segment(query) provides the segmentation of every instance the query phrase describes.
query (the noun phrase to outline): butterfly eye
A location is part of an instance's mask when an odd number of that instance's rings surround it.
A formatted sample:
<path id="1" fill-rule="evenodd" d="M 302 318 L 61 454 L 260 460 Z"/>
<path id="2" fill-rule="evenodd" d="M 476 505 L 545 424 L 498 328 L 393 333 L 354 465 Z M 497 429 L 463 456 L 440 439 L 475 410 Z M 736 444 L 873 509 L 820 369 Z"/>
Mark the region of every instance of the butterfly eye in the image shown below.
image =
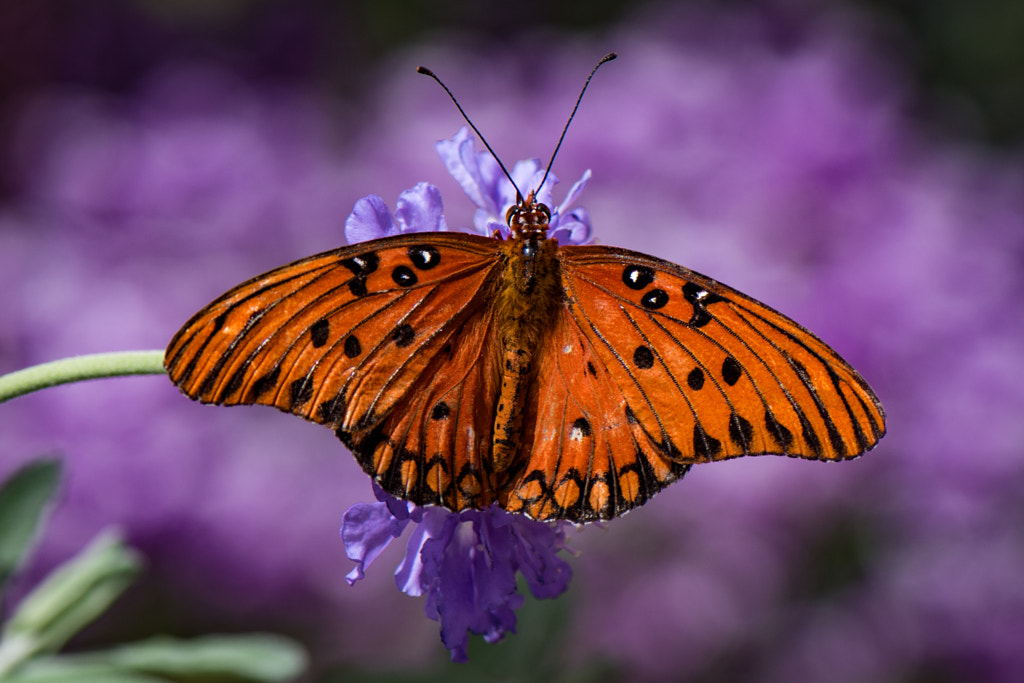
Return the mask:
<path id="1" fill-rule="evenodd" d="M 519 214 L 519 205 L 514 205 L 509 207 L 508 211 L 506 213 L 506 223 L 511 227 L 513 216 Z"/>
<path id="2" fill-rule="evenodd" d="M 549 223 L 551 218 L 551 213 L 549 209 L 546 205 L 542 204 L 538 204 L 537 207 L 539 211 L 543 214 L 545 223 Z"/>

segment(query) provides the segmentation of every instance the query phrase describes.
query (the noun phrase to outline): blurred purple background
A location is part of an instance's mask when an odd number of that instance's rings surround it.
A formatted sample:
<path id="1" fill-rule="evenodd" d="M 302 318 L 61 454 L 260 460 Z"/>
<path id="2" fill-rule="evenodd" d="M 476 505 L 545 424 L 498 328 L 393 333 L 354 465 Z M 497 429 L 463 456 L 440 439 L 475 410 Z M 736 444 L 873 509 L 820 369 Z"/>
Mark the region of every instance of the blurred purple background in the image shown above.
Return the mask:
<path id="1" fill-rule="evenodd" d="M 203 5 L 102 2 L 90 10 L 40 2 L 0 8 L 0 373 L 79 353 L 163 347 L 186 318 L 229 287 L 271 267 L 342 244 L 344 221 L 357 198 L 376 192 L 392 206 L 400 191 L 424 179 L 441 187 L 449 226 L 470 226 L 474 209 L 437 158 L 432 145 L 461 127 L 458 113 L 435 83 L 413 73 L 423 63 L 444 78 L 505 162 L 549 154 L 588 70 L 609 49 L 621 55 L 595 78 L 557 161 L 556 203 L 587 167 L 595 176 L 578 203 L 589 210 L 598 242 L 654 253 L 725 282 L 796 318 L 841 352 L 876 389 L 889 415 L 889 434 L 874 452 L 841 466 L 758 457 L 699 467 L 642 509 L 607 525 L 575 531 L 567 632 L 553 647 L 565 673 L 607 663 L 612 679 L 714 681 L 1014 681 L 1024 679 L 1024 334 L 1024 163 L 1013 147 L 997 149 L 923 125 L 909 65 L 884 41 L 892 25 L 838 2 L 805 14 L 765 6 L 648 6 L 575 29 L 556 22 L 497 41 L 488 30 L 438 25 L 403 43 L 363 50 L 381 25 L 363 4 L 342 11 L 312 2 Z M 119 525 L 151 561 L 146 578 L 109 618 L 79 641 L 87 646 L 164 631 L 185 635 L 220 630 L 275 630 L 300 637 L 315 653 L 317 670 L 421 671 L 447 657 L 420 601 L 399 594 L 390 574 L 401 549 L 392 547 L 356 588 L 343 581 L 350 568 L 336 530 L 348 505 L 372 499 L 368 481 L 331 432 L 266 408 L 220 409 L 195 405 L 159 376 L 58 387 L 0 405 L 0 475 L 40 453 L 59 451 L 68 465 L 61 500 L 24 588 L 111 523 Z"/>

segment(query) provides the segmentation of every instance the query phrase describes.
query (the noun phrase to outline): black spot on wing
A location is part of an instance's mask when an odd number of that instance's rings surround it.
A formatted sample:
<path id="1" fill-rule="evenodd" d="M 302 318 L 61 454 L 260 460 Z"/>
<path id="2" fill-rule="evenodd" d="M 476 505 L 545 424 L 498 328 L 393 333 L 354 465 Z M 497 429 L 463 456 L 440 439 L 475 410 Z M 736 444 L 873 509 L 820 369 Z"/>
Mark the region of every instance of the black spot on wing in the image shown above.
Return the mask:
<path id="1" fill-rule="evenodd" d="M 805 414 L 797 407 L 795 407 L 801 426 L 802 434 L 804 438 L 815 457 L 820 457 L 823 453 L 821 442 Z"/>
<path id="2" fill-rule="evenodd" d="M 246 374 L 250 368 L 249 362 L 243 362 L 232 374 L 221 394 L 221 399 L 225 400 L 233 395 L 240 389 L 244 382 Z"/>
<path id="3" fill-rule="evenodd" d="M 324 346 L 328 341 L 330 330 L 330 325 L 328 320 L 324 319 L 319 319 L 310 327 L 311 341 L 314 348 L 319 348 Z"/>
<path id="4" fill-rule="evenodd" d="M 573 423 L 572 428 L 573 432 L 577 432 L 583 437 L 590 437 L 592 434 L 592 429 L 589 421 L 582 417 L 579 417 Z"/>
<path id="5" fill-rule="evenodd" d="M 391 275 L 394 282 L 401 287 L 410 287 L 414 285 L 418 282 L 418 277 L 412 269 L 404 265 L 398 265 L 393 270 Z"/>
<path id="6" fill-rule="evenodd" d="M 707 434 L 699 423 L 694 425 L 693 434 L 693 445 L 695 454 L 700 458 L 705 459 L 713 459 L 721 450 L 721 442 Z"/>
<path id="7" fill-rule="evenodd" d="M 669 302 L 669 295 L 663 289 L 652 289 L 641 298 L 641 303 L 643 307 L 649 310 L 657 310 L 663 308 Z"/>
<path id="8" fill-rule="evenodd" d="M 440 252 L 434 247 L 429 245 L 416 245 L 409 248 L 407 253 L 415 268 L 422 270 L 428 270 L 433 268 L 439 264 L 441 260 Z"/>
<path id="9" fill-rule="evenodd" d="M 268 373 L 255 380 L 250 387 L 248 394 L 248 400 L 254 402 L 265 393 L 275 387 L 280 376 L 280 366 L 276 366 Z"/>
<path id="10" fill-rule="evenodd" d="M 348 269 L 356 276 L 360 276 L 364 277 L 376 271 L 379 265 L 379 258 L 375 252 L 368 252 L 367 253 L 340 260 L 341 265 Z"/>
<path id="11" fill-rule="evenodd" d="M 366 285 L 366 278 L 357 276 L 350 280 L 348 284 L 349 289 L 353 296 L 360 297 L 365 296 L 368 292 Z"/>
<path id="12" fill-rule="evenodd" d="M 750 453 L 754 430 L 751 423 L 740 415 L 733 413 L 730 418 L 729 427 L 729 436 L 732 441 L 743 449 L 744 453 Z"/>
<path id="13" fill-rule="evenodd" d="M 450 414 L 450 407 L 445 402 L 441 401 L 434 405 L 431 414 L 431 419 L 435 421 L 445 420 L 449 418 Z"/>
<path id="14" fill-rule="evenodd" d="M 769 410 L 765 414 L 765 425 L 768 432 L 776 443 L 784 452 L 788 452 L 789 448 L 793 441 L 793 435 L 785 426 L 778 422 L 774 415 Z"/>
<path id="15" fill-rule="evenodd" d="M 343 393 L 339 392 L 335 397 L 319 404 L 316 414 L 319 420 L 323 423 L 330 426 L 338 426 L 344 419 L 346 411 L 346 402 Z"/>
<path id="16" fill-rule="evenodd" d="M 725 301 L 727 300 L 720 296 L 705 290 L 695 283 L 689 281 L 682 289 L 684 299 L 690 303 L 693 307 L 693 312 L 689 324 L 694 327 L 702 327 L 713 319 L 709 311 L 708 313 L 707 307 L 713 304 Z"/>
<path id="17" fill-rule="evenodd" d="M 456 485 L 463 496 L 474 505 L 479 498 L 479 492 L 483 490 L 483 481 L 479 469 L 467 462 L 462 467 L 456 478 Z"/>
<path id="18" fill-rule="evenodd" d="M 368 433 L 357 438 L 355 434 L 341 429 L 336 429 L 335 434 L 352 453 L 364 472 L 372 477 L 376 477 L 374 465 L 374 454 L 379 447 L 387 441 L 382 432 L 382 428 L 379 426 Z"/>
<path id="19" fill-rule="evenodd" d="M 350 291 L 354 296 L 359 297 L 365 296 L 367 292 L 366 282 L 369 275 L 377 270 L 379 263 L 379 257 L 373 252 L 367 252 L 367 253 L 341 260 L 340 264 L 349 270 L 353 273 L 353 278 L 349 281 L 348 286 Z"/>
<path id="20" fill-rule="evenodd" d="M 298 409 L 307 403 L 312 397 L 314 390 L 312 376 L 306 376 L 293 381 L 289 386 L 289 392 L 290 406 L 292 410 Z"/>
<path id="21" fill-rule="evenodd" d="M 628 287 L 635 290 L 641 290 L 647 287 L 654 279 L 655 272 L 650 268 L 645 266 L 629 265 L 624 268 L 622 276 L 623 283 Z"/>
<path id="22" fill-rule="evenodd" d="M 723 361 L 722 370 L 722 377 L 726 384 L 733 386 L 737 383 L 742 376 L 742 367 L 736 359 L 730 356 Z"/>
<path id="23" fill-rule="evenodd" d="M 410 324 L 403 324 L 396 328 L 392 336 L 394 343 L 400 348 L 408 347 L 413 341 L 415 337 L 415 333 Z"/>
<path id="24" fill-rule="evenodd" d="M 358 338 L 354 335 L 350 335 L 345 339 L 344 346 L 344 352 L 347 357 L 351 359 L 358 357 L 362 351 L 361 344 Z"/>
<path id="25" fill-rule="evenodd" d="M 648 369 L 654 366 L 654 356 L 652 351 L 649 347 L 641 345 L 634 350 L 633 357 L 633 361 L 637 368 L 642 369 Z"/>
<path id="26" fill-rule="evenodd" d="M 704 386 L 705 380 L 704 372 L 699 367 L 695 367 L 687 374 L 687 384 L 692 390 L 697 391 L 701 390 Z"/>

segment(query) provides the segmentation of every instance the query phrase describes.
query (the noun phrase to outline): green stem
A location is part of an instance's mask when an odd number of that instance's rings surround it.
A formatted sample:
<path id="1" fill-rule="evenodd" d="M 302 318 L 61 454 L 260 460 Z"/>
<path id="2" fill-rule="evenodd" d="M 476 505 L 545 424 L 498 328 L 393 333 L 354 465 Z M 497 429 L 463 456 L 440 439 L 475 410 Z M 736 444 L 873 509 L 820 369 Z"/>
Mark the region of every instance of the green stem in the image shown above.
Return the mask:
<path id="1" fill-rule="evenodd" d="M 147 351 L 129 351 L 82 355 L 41 364 L 0 376 L 0 403 L 21 395 L 56 385 L 98 378 L 146 374 L 164 374 L 163 362 L 164 350 L 149 350 Z"/>

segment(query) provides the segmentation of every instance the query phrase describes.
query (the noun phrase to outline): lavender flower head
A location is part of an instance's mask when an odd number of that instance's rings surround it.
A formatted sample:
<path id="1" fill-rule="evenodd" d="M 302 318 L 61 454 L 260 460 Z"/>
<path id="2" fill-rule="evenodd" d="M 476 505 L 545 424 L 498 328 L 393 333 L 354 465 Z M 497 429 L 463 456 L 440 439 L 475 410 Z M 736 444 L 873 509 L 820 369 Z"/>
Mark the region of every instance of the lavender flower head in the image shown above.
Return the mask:
<path id="1" fill-rule="evenodd" d="M 468 127 L 463 126 L 452 139 L 439 141 L 436 148 L 447 169 L 478 208 L 474 217 L 474 228 L 482 235 L 489 236 L 498 233 L 506 239 L 509 235 L 509 229 L 504 217 L 508 209 L 517 202 L 516 190 L 502 172 L 498 163 L 489 152 L 476 152 Z M 350 243 L 414 232 L 447 231 L 440 192 L 434 185 L 422 182 L 400 194 L 393 217 L 379 195 L 369 195 L 357 201 L 345 225 L 345 235 Z M 589 168 L 570 189 L 564 200 L 552 209 L 548 236 L 564 244 L 585 244 L 592 238 L 589 215 L 584 208 L 569 209 L 591 180 Z M 525 191 L 536 190 L 536 200 L 552 207 L 551 190 L 559 181 L 552 172 L 544 180 L 545 170 L 537 158 L 517 162 L 510 173 L 517 187 Z"/>
<path id="2" fill-rule="evenodd" d="M 455 513 L 439 507 L 424 508 L 393 498 L 373 483 L 377 503 L 357 503 L 343 515 L 341 534 L 348 556 L 359 564 L 346 576 L 350 585 L 363 578 L 365 570 L 411 522 L 417 525 L 411 535 L 404 558 L 395 574 L 397 586 L 410 596 L 426 595 L 426 616 L 440 623 L 442 640 L 455 661 L 466 661 L 469 632 L 482 635 L 488 643 L 497 642 L 516 627 L 515 612 L 525 599 L 517 591 L 516 572 L 521 572 L 535 598 L 554 598 L 567 590 L 572 568 L 557 555 L 565 546 L 565 522 L 545 523 L 507 512 L 497 506 Z M 437 149 L 448 170 L 477 206 L 475 229 L 486 235 L 510 232 L 501 218 L 516 199 L 515 190 L 489 152 L 476 153 L 468 129 L 464 127 L 451 139 L 437 143 Z M 421 183 L 401 193 L 393 216 L 380 196 L 370 195 L 357 201 L 344 227 L 350 243 L 414 232 L 447 231 L 440 191 L 431 184 Z M 585 209 L 568 210 L 590 179 L 589 169 L 552 213 L 549 235 L 561 241 L 578 244 L 590 238 L 590 225 Z M 518 187 L 536 189 L 543 179 L 544 170 L 537 159 L 517 162 L 511 173 Z M 551 187 L 559 181 L 551 174 L 535 194 L 540 202 L 550 203 Z"/>

